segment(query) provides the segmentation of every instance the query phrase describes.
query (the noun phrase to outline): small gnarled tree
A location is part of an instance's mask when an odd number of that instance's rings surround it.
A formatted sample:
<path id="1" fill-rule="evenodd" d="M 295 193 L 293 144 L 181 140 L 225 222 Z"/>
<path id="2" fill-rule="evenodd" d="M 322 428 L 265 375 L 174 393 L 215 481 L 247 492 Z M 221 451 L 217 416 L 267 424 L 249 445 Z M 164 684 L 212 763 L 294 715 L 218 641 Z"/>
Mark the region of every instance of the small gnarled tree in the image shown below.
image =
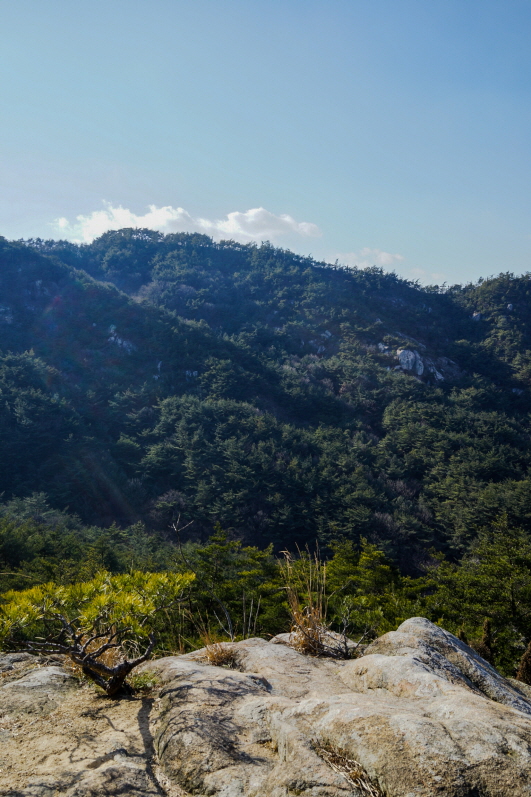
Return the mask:
<path id="1" fill-rule="evenodd" d="M 38 586 L 19 592 L 14 591 L 4 594 L 0 606 L 0 647 L 21 648 L 37 653 L 64 654 L 111 697 L 123 689 L 129 672 L 151 657 L 156 642 L 153 627 L 157 616 L 180 600 L 183 592 L 193 579 L 193 574 L 135 572 L 119 575 L 102 572 L 90 581 L 66 586 L 58 586 L 52 583 Z"/>

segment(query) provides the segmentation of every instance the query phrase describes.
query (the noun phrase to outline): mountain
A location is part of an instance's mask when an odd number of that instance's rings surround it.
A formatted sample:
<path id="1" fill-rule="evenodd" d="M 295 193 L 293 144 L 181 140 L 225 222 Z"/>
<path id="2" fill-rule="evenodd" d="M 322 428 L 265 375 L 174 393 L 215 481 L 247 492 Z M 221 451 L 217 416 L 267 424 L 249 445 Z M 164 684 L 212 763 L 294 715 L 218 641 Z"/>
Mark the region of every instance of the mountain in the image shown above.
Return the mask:
<path id="1" fill-rule="evenodd" d="M 218 523 L 249 544 L 280 548 L 364 537 L 384 550 L 407 572 L 416 572 L 433 547 L 457 558 L 481 529 L 505 513 L 512 524 L 531 532 L 530 425 L 531 397 L 531 275 L 504 274 L 469 285 L 423 287 L 378 269 L 360 270 L 327 265 L 266 244 L 216 243 L 206 236 L 126 229 L 105 234 L 87 246 L 61 241 L 0 241 L 0 424 L 3 455 L 0 462 L 0 488 L 5 502 L 45 492 L 52 507 L 77 514 L 83 523 L 124 526 L 141 520 L 152 530 L 164 531 L 178 516 L 196 539 L 204 539 Z"/>

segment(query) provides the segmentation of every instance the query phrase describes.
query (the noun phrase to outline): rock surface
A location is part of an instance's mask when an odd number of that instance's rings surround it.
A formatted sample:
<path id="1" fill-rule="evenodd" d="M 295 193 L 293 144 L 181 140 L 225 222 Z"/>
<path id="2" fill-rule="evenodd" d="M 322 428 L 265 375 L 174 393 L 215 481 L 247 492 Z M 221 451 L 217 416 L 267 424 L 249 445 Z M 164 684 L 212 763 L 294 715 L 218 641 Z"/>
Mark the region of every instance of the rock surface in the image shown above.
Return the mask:
<path id="1" fill-rule="evenodd" d="M 203 652 L 149 662 L 142 667 L 158 674 L 160 681 L 159 697 L 114 701 L 98 696 L 91 687 L 74 688 L 67 675 L 58 676 L 56 664 L 29 671 L 0 655 L 0 674 L 4 666 L 20 667 L 19 677 L 7 668 L 11 680 L 0 688 L 0 725 L 14 731 L 18 721 L 28 747 L 23 764 L 16 761 L 9 742 L 0 749 L 0 794 L 12 797 L 88 797 L 94 795 L 206 795 L 222 797 L 356 797 L 385 794 L 389 797 L 531 797 L 531 703 L 529 687 L 505 679 L 461 641 L 426 620 L 415 617 L 371 644 L 361 658 L 345 661 L 305 657 L 287 645 L 251 639 L 227 647 L 227 661 L 233 668 L 209 666 Z M 38 695 L 45 689 L 48 696 L 47 715 L 12 704 L 14 694 Z"/>
<path id="2" fill-rule="evenodd" d="M 126 797 L 150 797 L 165 794 L 155 776 L 152 765 L 153 747 L 148 719 L 154 704 L 153 698 L 113 701 L 101 696 L 89 685 L 80 686 L 78 680 L 62 667 L 30 654 L 0 654 L 0 794 L 4 797 L 102 797 L 106 795 L 122 795 Z"/>
<path id="3" fill-rule="evenodd" d="M 321 643 L 324 651 L 326 651 L 325 655 L 329 655 L 333 658 L 341 658 L 347 653 L 349 657 L 355 657 L 358 646 L 358 643 L 349 639 L 344 635 L 331 631 L 327 631 L 321 635 Z M 274 644 L 282 644 L 294 647 L 297 647 L 297 634 L 290 632 L 278 634 L 269 641 Z"/>
<path id="4" fill-rule="evenodd" d="M 417 350 L 403 349 L 397 349 L 396 355 L 399 361 L 399 367 L 406 371 L 410 371 L 420 376 L 424 373 L 424 364 L 422 358 Z"/>

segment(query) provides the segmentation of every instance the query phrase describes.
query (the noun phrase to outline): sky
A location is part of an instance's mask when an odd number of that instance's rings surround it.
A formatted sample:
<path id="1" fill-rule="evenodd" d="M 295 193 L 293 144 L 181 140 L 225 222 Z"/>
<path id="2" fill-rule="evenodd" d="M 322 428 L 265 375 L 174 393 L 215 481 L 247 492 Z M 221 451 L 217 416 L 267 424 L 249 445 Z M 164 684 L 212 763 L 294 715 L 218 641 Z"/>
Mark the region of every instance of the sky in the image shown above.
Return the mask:
<path id="1" fill-rule="evenodd" d="M 149 227 L 167 232 L 200 230 L 218 239 L 270 242 L 320 260 L 364 267 L 376 265 L 422 283 L 462 283 L 506 271 L 522 274 L 531 270 L 531 0 L 45 0 L 0 0 L 0 234 L 10 239 L 37 237 L 89 241 L 106 230 L 129 226 Z"/>

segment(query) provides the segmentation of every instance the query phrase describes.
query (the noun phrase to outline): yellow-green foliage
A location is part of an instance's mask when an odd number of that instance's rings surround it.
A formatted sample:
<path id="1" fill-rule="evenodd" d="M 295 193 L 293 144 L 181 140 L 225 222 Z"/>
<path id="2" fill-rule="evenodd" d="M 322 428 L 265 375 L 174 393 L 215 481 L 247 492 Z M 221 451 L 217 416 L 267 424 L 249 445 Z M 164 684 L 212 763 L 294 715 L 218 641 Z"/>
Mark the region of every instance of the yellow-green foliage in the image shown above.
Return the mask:
<path id="1" fill-rule="evenodd" d="M 192 574 L 131 572 L 126 574 L 115 575 L 102 571 L 89 581 L 66 586 L 58 586 L 53 583 L 36 586 L 23 591 L 11 591 L 0 597 L 0 644 L 15 631 L 28 635 L 38 632 L 43 623 L 63 615 L 71 621 L 77 621 L 78 627 L 95 628 L 115 626 L 129 629 L 132 635 L 146 635 L 156 613 L 169 607 L 177 600 L 184 590 L 196 577 Z"/>

